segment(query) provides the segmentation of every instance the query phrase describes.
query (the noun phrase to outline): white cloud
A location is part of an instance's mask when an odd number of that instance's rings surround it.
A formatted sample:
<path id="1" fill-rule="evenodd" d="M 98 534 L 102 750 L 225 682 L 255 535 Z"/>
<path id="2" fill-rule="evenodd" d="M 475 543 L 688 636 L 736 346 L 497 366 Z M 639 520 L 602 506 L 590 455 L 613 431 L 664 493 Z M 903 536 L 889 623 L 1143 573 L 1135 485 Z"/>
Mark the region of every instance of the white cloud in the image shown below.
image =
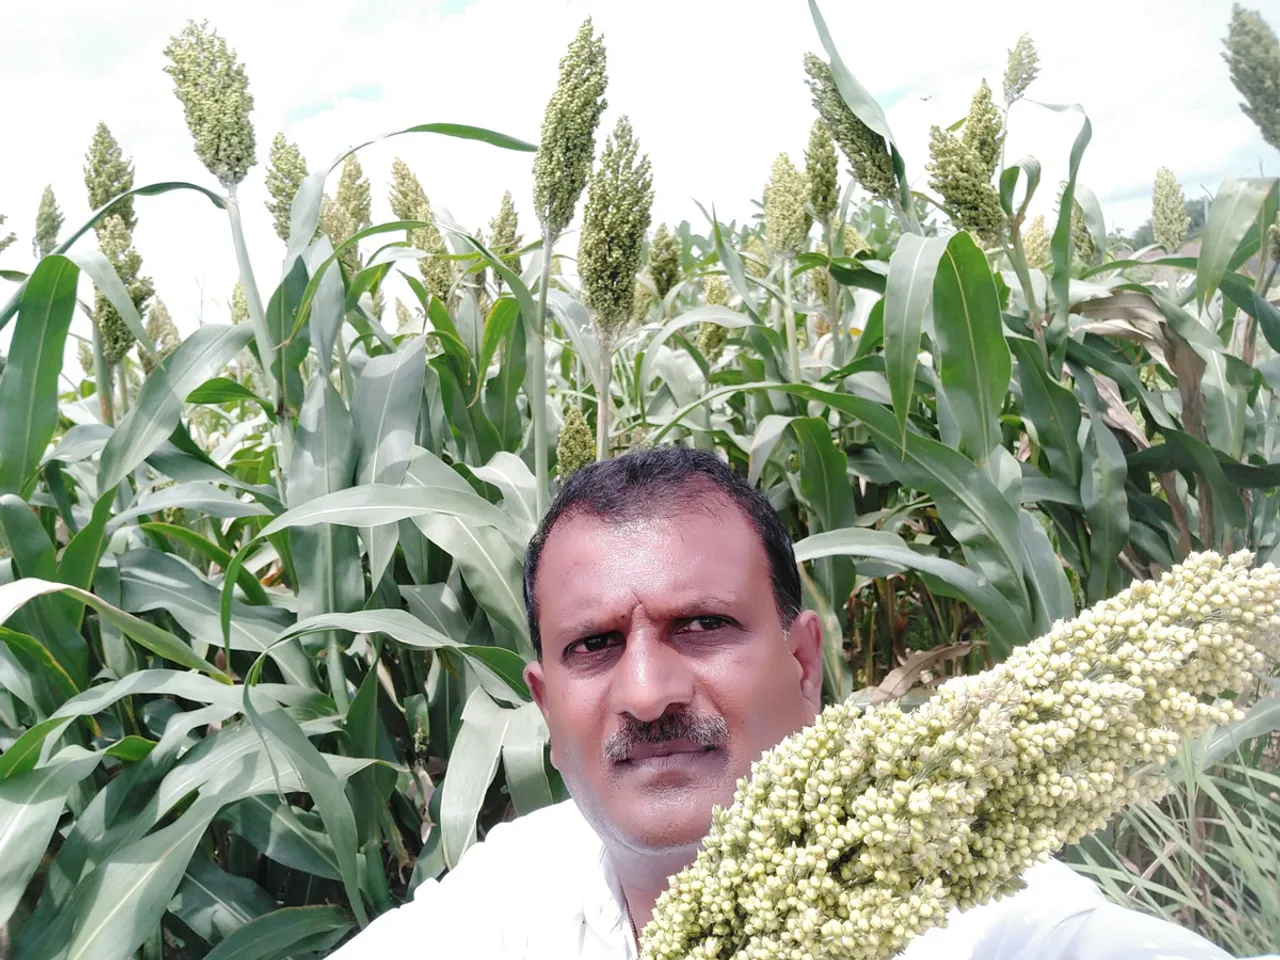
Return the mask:
<path id="1" fill-rule="evenodd" d="M 146 0 L 108 5 L 68 0 L 10 8 L 0 45 L 0 88 L 13 92 L 6 102 L 6 140 L 0 207 L 21 237 L 0 265 L 20 269 L 41 190 L 52 182 L 70 229 L 87 218 L 81 161 L 97 120 L 105 119 L 137 167 L 137 183 L 183 179 L 213 185 L 193 155 L 180 108 L 162 71 L 164 45 L 187 17 L 212 21 L 246 63 L 256 104 L 259 163 L 240 190 L 248 237 L 264 298 L 278 279 L 282 245 L 271 230 L 262 183 L 268 144 L 277 129 L 300 143 L 313 169 L 352 143 L 414 123 L 444 120 L 476 124 L 535 141 L 563 48 L 588 12 L 607 37 L 610 83 L 601 139 L 618 114 L 627 112 L 654 165 L 656 222 L 688 219 L 699 232 L 705 227 L 693 200 L 715 205 L 723 220 L 749 217 L 774 155 L 783 149 L 800 158 L 813 117 L 800 59 L 806 50 L 821 50 L 805 4 L 794 0 L 652 0 L 643 4 L 580 0 L 474 0 L 470 3 L 292 3 L 239 0 Z M 1231 7 L 1227 0 L 1078 0 L 1070 9 L 1018 0 L 992 0 L 979 6 L 945 1 L 879 4 L 826 0 L 825 13 L 843 57 L 865 85 L 883 100 L 915 184 L 923 187 L 929 124 L 949 125 L 964 113 L 973 90 L 984 75 L 998 93 L 1006 51 L 1024 30 L 1033 33 L 1043 69 L 1031 92 L 1039 101 L 1083 104 L 1094 128 L 1080 176 L 1100 197 L 1109 223 L 1132 229 L 1148 215 L 1149 186 L 1157 165 L 1171 166 L 1190 197 L 1232 175 L 1280 172 L 1280 160 L 1240 112 L 1219 51 Z M 225 216 L 194 193 L 138 199 L 137 244 L 158 291 L 185 332 L 201 322 L 224 322 L 236 269 Z M 375 217 L 390 218 L 385 192 L 391 159 L 400 154 L 417 171 L 433 200 L 467 226 L 487 225 L 505 188 L 514 194 L 527 237 L 536 230 L 530 207 L 532 155 L 420 134 L 369 147 L 359 157 L 374 185 Z M 1014 107 L 1007 159 L 1033 154 L 1045 165 L 1040 206 L 1051 206 L 1079 120 L 1026 103 Z M 1261 12 L 1280 27 L 1280 5 L 1271 0 Z"/>

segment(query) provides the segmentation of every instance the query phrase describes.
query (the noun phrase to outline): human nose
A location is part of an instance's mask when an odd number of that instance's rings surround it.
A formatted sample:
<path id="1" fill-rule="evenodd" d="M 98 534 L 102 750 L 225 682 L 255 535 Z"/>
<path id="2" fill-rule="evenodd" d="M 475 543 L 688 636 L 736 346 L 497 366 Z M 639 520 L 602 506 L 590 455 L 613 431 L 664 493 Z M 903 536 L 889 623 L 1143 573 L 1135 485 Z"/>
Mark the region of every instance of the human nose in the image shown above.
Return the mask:
<path id="1" fill-rule="evenodd" d="M 613 687 L 615 709 L 620 713 L 628 713 L 640 722 L 652 722 L 664 715 L 669 709 L 689 704 L 693 696 L 693 676 L 682 656 L 652 630 L 642 627 L 632 630 L 632 635 L 627 638 L 623 654 L 617 666 Z"/>

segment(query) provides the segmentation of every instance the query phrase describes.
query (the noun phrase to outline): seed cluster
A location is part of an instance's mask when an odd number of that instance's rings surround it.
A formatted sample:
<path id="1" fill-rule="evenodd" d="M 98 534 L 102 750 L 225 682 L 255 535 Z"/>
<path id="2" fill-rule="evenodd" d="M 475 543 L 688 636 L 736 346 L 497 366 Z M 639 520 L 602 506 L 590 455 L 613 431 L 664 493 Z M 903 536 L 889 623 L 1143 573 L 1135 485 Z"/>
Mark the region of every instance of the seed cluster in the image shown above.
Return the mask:
<path id="1" fill-rule="evenodd" d="M 950 680 L 929 702 L 910 714 L 889 703 L 863 712 L 846 702 L 830 706 L 809 726 L 764 755 L 739 783 L 732 806 L 714 810 L 712 828 L 695 863 L 670 881 L 641 937 L 644 960 L 687 958 L 889 958 L 916 935 L 945 921 L 948 910 L 982 904 L 1017 889 L 1024 869 L 1103 826 L 1119 809 L 1164 791 L 1158 767 L 1176 752 L 1179 741 L 1231 720 L 1237 711 L 1213 698 L 1245 689 L 1253 675 L 1280 658 L 1280 570 L 1270 563 L 1251 571 L 1249 554 L 1192 554 L 1158 581 L 1139 583 L 1065 622 L 984 674 Z"/>

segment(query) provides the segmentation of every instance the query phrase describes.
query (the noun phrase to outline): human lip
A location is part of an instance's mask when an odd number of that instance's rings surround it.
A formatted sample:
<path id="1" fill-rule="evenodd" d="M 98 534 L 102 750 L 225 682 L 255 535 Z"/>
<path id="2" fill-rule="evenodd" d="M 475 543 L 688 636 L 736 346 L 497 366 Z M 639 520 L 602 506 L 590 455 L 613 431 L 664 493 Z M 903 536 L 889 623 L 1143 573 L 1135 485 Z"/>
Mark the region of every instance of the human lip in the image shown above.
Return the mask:
<path id="1" fill-rule="evenodd" d="M 683 759 L 691 759 L 710 752 L 715 748 L 685 740 L 670 740 L 654 743 L 639 743 L 633 746 L 623 764 L 632 764 L 653 765 L 658 761 L 668 760 L 678 762 Z"/>

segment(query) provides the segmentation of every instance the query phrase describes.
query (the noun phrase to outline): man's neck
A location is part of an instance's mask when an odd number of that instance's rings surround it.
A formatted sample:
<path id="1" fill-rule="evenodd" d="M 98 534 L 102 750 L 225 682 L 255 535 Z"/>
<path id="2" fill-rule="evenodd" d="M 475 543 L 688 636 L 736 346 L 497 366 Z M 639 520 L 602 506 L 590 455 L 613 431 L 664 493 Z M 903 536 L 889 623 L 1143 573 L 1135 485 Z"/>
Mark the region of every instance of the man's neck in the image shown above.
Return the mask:
<path id="1" fill-rule="evenodd" d="M 699 849 L 695 845 L 657 853 L 609 849 L 608 853 L 626 901 L 626 909 L 636 932 L 640 932 L 651 918 L 657 897 L 668 887 L 668 879 L 692 863 Z"/>

